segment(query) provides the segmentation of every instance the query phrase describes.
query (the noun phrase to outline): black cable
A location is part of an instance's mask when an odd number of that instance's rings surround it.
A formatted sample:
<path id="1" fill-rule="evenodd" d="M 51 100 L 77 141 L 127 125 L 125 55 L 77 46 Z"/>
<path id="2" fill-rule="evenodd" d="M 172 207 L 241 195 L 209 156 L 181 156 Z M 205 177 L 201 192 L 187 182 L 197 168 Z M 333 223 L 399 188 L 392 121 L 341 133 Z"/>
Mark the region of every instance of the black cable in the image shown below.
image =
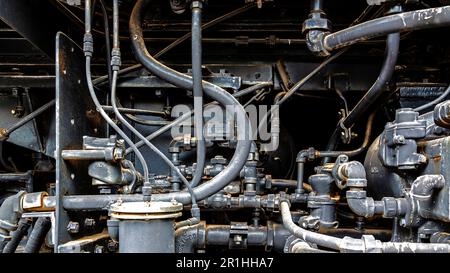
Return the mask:
<path id="1" fill-rule="evenodd" d="M 120 61 L 118 61 L 120 57 L 119 45 L 118 24 L 119 24 L 118 19 L 119 16 L 118 11 L 118 0 L 113 0 L 113 37 L 112 62 L 113 78 L 111 92 L 111 103 L 116 116 L 123 124 L 128 129 L 139 138 L 154 152 L 176 173 L 185 185 L 190 193 L 192 205 L 196 205 L 196 200 L 195 195 L 190 185 L 190 184 L 177 167 L 157 148 L 150 142 L 125 119 L 119 111 L 117 107 L 116 98 L 117 100 L 116 92 L 118 72 Z M 115 59 L 117 56 L 117 62 Z"/>
<path id="2" fill-rule="evenodd" d="M 169 124 L 164 126 L 147 136 L 146 139 L 150 141 L 157 137 L 161 135 L 172 128 L 179 125 L 186 120 L 191 117 L 194 112 L 192 110 L 188 112 L 177 118 Z M 236 98 L 238 98 L 251 93 L 249 91 L 253 92 L 257 91 L 262 88 L 274 85 L 270 82 L 263 83 L 257 84 L 241 90 L 231 95 Z M 136 147 L 140 148 L 144 145 L 144 141 L 140 141 L 136 143 Z M 208 106 L 217 104 L 216 102 L 212 102 L 205 105 L 205 107 Z M 126 155 L 132 152 L 131 148 L 126 149 Z M 245 104 L 249 104 L 249 102 L 253 101 L 255 97 L 253 97 Z"/>
<path id="3" fill-rule="evenodd" d="M 90 14 L 91 4 L 90 0 L 85 0 L 85 27 L 86 31 L 84 39 L 85 65 L 86 79 L 90 95 L 95 105 L 97 110 L 109 125 L 125 140 L 130 147 L 135 153 L 142 166 L 144 175 L 144 182 L 149 182 L 149 172 L 147 164 L 143 156 L 133 142 L 112 120 L 103 109 L 99 101 L 95 92 L 92 80 L 91 69 L 91 59 L 93 51 L 93 41 L 91 31 L 91 21 Z"/>
<path id="4" fill-rule="evenodd" d="M 112 78 L 111 59 L 111 52 L 110 37 L 109 24 L 109 20 L 104 0 L 99 0 L 102 9 L 104 25 L 105 37 L 106 58 L 107 62 L 108 79 L 110 87 L 111 87 L 112 82 Z"/>
<path id="5" fill-rule="evenodd" d="M 437 98 L 432 101 L 420 106 L 413 109 L 413 110 L 418 112 L 428 108 L 429 107 L 433 106 L 445 99 L 450 93 L 450 84 L 445 91 Z"/>
<path id="6" fill-rule="evenodd" d="M 324 36 L 323 41 L 324 48 L 328 51 L 331 51 L 342 47 L 351 45 L 364 40 L 389 34 L 413 30 L 417 30 L 440 27 L 446 26 L 450 25 L 450 6 L 443 6 L 443 7 L 424 9 L 394 14 L 365 22 Z"/>

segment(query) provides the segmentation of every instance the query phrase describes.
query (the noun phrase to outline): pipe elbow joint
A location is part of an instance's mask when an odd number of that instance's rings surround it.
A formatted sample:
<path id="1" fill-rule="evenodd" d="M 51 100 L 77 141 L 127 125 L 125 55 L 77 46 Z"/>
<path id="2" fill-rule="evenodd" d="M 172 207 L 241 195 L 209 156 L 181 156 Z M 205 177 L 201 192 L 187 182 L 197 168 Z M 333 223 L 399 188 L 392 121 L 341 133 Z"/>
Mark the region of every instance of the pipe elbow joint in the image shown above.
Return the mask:
<path id="1" fill-rule="evenodd" d="M 187 226 L 179 228 L 175 232 L 175 241 L 176 253 L 194 253 L 196 247 L 203 247 L 205 244 L 205 234 L 206 230 L 204 221 L 194 226 Z"/>
<path id="2" fill-rule="evenodd" d="M 366 172 L 364 167 L 363 164 L 357 161 L 352 161 L 350 162 L 344 163 L 339 166 L 337 170 L 337 174 L 339 178 L 345 181 L 346 181 L 346 186 L 350 187 L 359 188 L 365 188 L 367 185 Z"/>
<path id="3" fill-rule="evenodd" d="M 365 217 L 366 218 L 371 217 L 375 215 L 375 210 L 376 206 L 375 202 L 372 197 L 367 197 L 366 195 L 366 191 L 356 190 L 349 190 L 346 194 L 347 202 L 349 207 L 352 211 L 354 213 L 359 216 Z"/>
<path id="4" fill-rule="evenodd" d="M 422 175 L 424 176 L 419 176 L 413 183 L 411 187 L 411 192 L 410 192 L 412 197 L 419 200 L 425 200 L 431 198 L 432 195 L 435 190 L 438 190 L 443 188 L 445 184 L 445 178 L 441 175 Z"/>
<path id="5" fill-rule="evenodd" d="M 315 159 L 316 155 L 316 152 L 314 148 L 310 147 L 310 148 L 303 150 L 302 150 L 297 154 L 296 161 L 298 163 L 304 163 L 308 160 L 312 160 Z"/>

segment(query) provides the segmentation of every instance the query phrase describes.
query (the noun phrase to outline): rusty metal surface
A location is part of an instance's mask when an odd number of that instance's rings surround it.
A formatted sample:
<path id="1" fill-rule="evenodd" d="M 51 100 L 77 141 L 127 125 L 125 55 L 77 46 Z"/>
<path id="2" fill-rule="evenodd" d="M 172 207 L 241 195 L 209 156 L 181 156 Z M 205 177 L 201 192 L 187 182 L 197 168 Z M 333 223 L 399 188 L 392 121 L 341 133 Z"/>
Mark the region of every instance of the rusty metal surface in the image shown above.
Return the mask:
<path id="1" fill-rule="evenodd" d="M 82 51 L 72 40 L 62 33 L 58 33 L 56 37 L 56 154 L 56 184 L 57 206 L 56 210 L 57 220 L 57 228 L 56 235 L 55 252 L 58 252 L 58 245 L 76 239 L 76 235 L 69 234 L 66 229 L 69 222 L 69 216 L 62 206 L 62 200 L 65 195 L 84 194 L 90 194 L 94 193 L 96 189 L 91 186 L 91 181 L 86 171 L 86 164 L 82 162 L 70 163 L 63 160 L 61 156 L 61 151 L 65 149 L 81 149 L 82 145 L 83 135 L 98 136 L 103 136 L 105 129 L 98 114 L 96 114 L 95 108 L 90 98 L 87 87 Z"/>

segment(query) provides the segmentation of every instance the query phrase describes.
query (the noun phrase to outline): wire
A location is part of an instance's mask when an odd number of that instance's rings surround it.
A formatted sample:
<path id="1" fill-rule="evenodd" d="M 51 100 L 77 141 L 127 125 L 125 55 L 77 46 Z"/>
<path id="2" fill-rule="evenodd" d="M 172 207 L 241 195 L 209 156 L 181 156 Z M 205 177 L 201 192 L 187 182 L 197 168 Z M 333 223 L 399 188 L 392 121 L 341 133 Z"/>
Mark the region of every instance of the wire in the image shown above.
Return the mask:
<path id="1" fill-rule="evenodd" d="M 187 180 L 176 166 L 156 147 L 149 141 L 127 121 L 119 111 L 117 105 L 117 98 L 116 94 L 118 73 L 118 64 L 112 63 L 113 68 L 113 74 L 111 90 L 111 104 L 115 113 L 117 118 L 121 121 L 123 125 L 139 138 L 154 152 L 178 175 L 187 188 L 190 194 L 192 205 L 196 205 L 196 200 L 195 195 L 192 188 Z M 113 31 L 114 29 L 113 38 L 113 51 L 112 56 L 117 56 L 113 54 L 115 53 L 120 56 L 119 52 L 118 19 L 118 0 L 113 0 Z"/>
<path id="2" fill-rule="evenodd" d="M 108 74 L 108 78 L 110 86 L 111 88 L 112 80 L 112 70 L 110 65 L 111 63 L 111 49 L 110 40 L 109 21 L 108 16 L 104 0 L 99 0 L 102 10 L 104 24 L 105 38 L 106 58 L 108 65 L 107 63 Z"/>
<path id="3" fill-rule="evenodd" d="M 414 108 L 413 110 L 418 112 L 423 110 L 436 104 L 440 102 L 446 98 L 450 93 L 450 84 L 445 91 L 437 98 L 430 102 L 418 107 Z"/>
<path id="4" fill-rule="evenodd" d="M 164 133 L 174 127 L 179 125 L 183 122 L 189 118 L 190 118 L 193 113 L 192 109 L 191 111 L 185 113 L 181 116 L 177 118 L 171 123 L 162 127 L 145 138 L 150 141 Z M 249 88 L 244 89 L 233 94 L 231 95 L 236 98 L 241 96 L 245 93 L 246 94 L 248 94 L 247 89 L 251 88 L 255 91 L 260 90 L 258 89 L 254 89 L 251 87 L 247 87 Z M 144 141 L 140 141 L 136 143 L 136 147 L 140 148 L 140 147 L 144 145 Z M 206 103 L 205 107 L 217 104 L 216 102 L 212 102 L 207 104 Z M 130 147 L 126 150 L 126 154 L 128 154 L 132 152 L 133 151 Z"/>
<path id="5" fill-rule="evenodd" d="M 100 114 L 111 127 L 125 140 L 130 147 L 135 153 L 138 159 L 142 166 L 144 175 L 144 182 L 149 182 L 149 172 L 147 164 L 144 158 L 141 153 L 131 139 L 116 125 L 103 109 L 99 101 L 95 92 L 92 80 L 91 67 L 91 58 L 92 52 L 87 52 L 87 47 L 85 47 L 85 74 L 89 92 L 92 99 L 97 110 Z M 90 0 L 85 0 L 85 38 L 91 36 L 91 20 L 90 13 L 91 5 Z"/>

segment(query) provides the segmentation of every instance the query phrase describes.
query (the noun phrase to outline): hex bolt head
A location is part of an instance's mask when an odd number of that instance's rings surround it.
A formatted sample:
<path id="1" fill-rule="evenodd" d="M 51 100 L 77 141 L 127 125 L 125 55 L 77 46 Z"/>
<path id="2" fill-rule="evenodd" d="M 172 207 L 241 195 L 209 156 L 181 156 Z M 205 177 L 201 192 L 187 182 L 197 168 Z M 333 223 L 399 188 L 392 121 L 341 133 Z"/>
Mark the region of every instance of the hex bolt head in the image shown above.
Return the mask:
<path id="1" fill-rule="evenodd" d="M 76 222 L 70 221 L 67 226 L 67 231 L 72 234 L 75 234 L 79 232 L 80 228 L 80 226 L 78 222 Z"/>
<path id="2" fill-rule="evenodd" d="M 211 164 L 221 164 L 223 165 L 227 163 L 227 159 L 220 155 L 218 155 L 211 159 Z"/>

